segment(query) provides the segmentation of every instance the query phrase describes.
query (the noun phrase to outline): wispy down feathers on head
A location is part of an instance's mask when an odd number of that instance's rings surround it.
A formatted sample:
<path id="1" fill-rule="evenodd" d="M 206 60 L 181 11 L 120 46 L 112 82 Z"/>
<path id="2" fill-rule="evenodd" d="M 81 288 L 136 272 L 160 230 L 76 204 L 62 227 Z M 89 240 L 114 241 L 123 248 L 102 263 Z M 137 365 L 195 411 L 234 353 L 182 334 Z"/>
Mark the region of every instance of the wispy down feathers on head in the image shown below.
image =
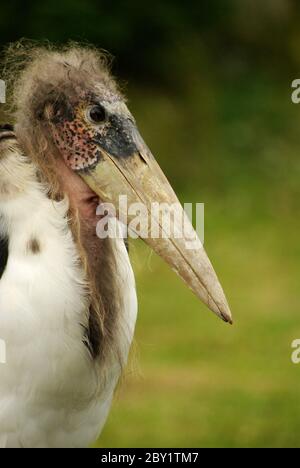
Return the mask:
<path id="1" fill-rule="evenodd" d="M 57 156 L 54 144 L 48 152 L 49 141 L 48 128 L 42 117 L 49 102 L 54 106 L 59 101 L 65 101 L 65 106 L 70 106 L 80 98 L 85 99 L 87 95 L 95 93 L 107 101 L 121 98 L 121 94 L 115 81 L 110 72 L 111 57 L 105 52 L 90 46 L 83 46 L 73 42 L 63 46 L 54 46 L 48 43 L 42 44 L 24 40 L 8 46 L 3 57 L 3 75 L 6 82 L 9 96 L 7 110 L 9 116 L 16 124 L 16 134 L 21 145 L 28 155 L 40 165 L 44 163 L 42 170 L 54 192 L 58 189 L 55 178 L 52 173 L 52 164 L 50 158 Z"/>
<path id="2" fill-rule="evenodd" d="M 11 95 L 11 109 L 16 112 L 24 106 L 33 111 L 39 108 L 46 97 L 54 91 L 65 91 L 69 93 L 79 93 L 81 89 L 96 88 L 100 94 L 119 94 L 118 86 L 110 73 L 111 56 L 106 52 L 89 45 L 85 46 L 71 41 L 67 45 L 55 46 L 47 42 L 43 44 L 23 40 L 12 44 L 6 48 L 3 58 L 3 74 Z"/>

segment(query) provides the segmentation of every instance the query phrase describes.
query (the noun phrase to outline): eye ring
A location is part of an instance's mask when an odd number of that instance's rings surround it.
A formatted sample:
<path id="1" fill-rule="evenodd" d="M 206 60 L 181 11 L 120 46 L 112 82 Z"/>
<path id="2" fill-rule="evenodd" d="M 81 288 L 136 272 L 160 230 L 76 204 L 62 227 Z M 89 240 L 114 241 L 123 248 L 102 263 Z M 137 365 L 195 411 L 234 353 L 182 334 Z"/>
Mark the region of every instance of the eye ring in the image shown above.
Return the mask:
<path id="1" fill-rule="evenodd" d="M 105 109 L 102 105 L 98 104 L 91 106 L 86 110 L 86 116 L 87 120 L 93 124 L 100 124 L 106 121 L 107 117 L 107 114 Z"/>

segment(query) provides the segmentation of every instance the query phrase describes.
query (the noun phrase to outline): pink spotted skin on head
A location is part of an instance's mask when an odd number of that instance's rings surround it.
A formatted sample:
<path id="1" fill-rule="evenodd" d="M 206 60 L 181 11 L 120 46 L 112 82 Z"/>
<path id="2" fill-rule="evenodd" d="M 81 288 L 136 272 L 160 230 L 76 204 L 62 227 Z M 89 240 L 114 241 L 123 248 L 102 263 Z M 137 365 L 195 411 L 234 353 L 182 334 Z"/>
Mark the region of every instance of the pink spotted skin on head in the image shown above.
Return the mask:
<path id="1" fill-rule="evenodd" d="M 62 155 L 68 167 L 74 171 L 79 171 L 87 169 L 91 167 L 98 162 L 101 156 L 99 149 L 93 141 L 94 135 L 94 129 L 89 127 L 87 124 L 83 125 L 80 109 L 76 112 L 76 108 L 73 115 L 73 119 L 60 119 L 54 123 L 56 124 L 51 126 L 51 131 L 54 142 Z"/>

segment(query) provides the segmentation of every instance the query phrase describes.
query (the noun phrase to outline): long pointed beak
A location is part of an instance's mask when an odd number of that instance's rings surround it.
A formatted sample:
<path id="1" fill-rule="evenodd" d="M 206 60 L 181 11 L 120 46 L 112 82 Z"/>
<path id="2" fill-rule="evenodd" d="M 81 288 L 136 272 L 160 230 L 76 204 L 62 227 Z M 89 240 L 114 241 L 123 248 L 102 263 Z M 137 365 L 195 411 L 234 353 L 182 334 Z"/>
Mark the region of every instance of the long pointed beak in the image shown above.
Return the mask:
<path id="1" fill-rule="evenodd" d="M 97 165 L 87 171 L 82 172 L 81 175 L 94 192 L 104 201 L 113 204 L 117 209 L 120 195 L 127 195 L 128 205 L 141 203 L 146 207 L 142 215 L 149 218 L 145 224 L 147 228 L 147 235 L 143 237 L 145 241 L 158 255 L 164 259 L 202 301 L 217 315 L 226 322 L 232 323 L 231 313 L 223 291 L 215 272 L 203 247 L 198 237 L 180 204 L 171 186 L 154 158 L 140 136 L 136 127 L 132 125 L 131 134 L 132 142 L 131 151 L 126 150 L 122 154 L 122 150 L 113 151 L 106 145 L 98 144 L 101 157 Z M 169 216 L 171 225 L 166 236 L 166 227 L 162 221 L 160 212 L 155 215 L 152 208 L 154 203 L 164 204 L 164 210 L 172 211 L 175 206 L 176 216 Z M 129 209 L 127 213 L 118 212 L 118 217 L 122 218 L 126 217 L 129 224 L 133 220 L 134 216 Z M 152 236 L 154 230 L 159 236 Z M 182 227 L 182 220 L 184 220 L 184 231 Z"/>

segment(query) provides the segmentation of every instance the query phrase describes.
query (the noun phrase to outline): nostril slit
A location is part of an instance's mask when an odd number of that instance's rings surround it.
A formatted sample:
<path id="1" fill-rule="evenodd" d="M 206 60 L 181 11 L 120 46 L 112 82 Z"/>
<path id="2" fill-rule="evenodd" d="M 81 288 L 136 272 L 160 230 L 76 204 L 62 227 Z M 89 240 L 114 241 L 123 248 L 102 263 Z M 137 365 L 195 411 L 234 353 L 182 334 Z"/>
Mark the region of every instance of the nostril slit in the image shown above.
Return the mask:
<path id="1" fill-rule="evenodd" d="M 139 156 L 141 161 L 142 161 L 142 163 L 147 165 L 147 162 L 143 155 L 139 152 Z"/>

